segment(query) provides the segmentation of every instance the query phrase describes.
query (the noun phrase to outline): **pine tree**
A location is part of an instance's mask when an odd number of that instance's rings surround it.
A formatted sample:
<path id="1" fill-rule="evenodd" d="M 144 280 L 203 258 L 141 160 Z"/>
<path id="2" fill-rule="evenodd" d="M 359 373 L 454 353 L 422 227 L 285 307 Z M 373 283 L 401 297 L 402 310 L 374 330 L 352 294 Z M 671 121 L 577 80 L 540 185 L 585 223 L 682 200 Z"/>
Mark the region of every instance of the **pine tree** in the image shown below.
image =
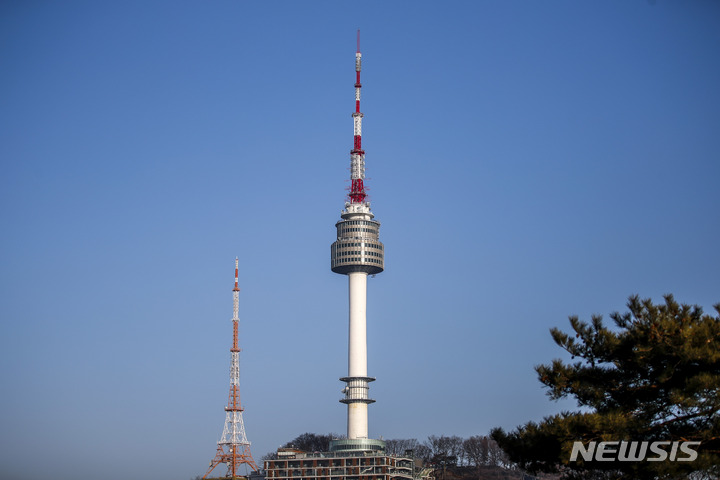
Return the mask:
<path id="1" fill-rule="evenodd" d="M 610 314 L 616 328 L 605 327 L 601 316 L 593 316 L 590 324 L 570 316 L 572 335 L 555 328 L 551 330 L 552 340 L 571 355 L 573 363 L 566 363 L 557 359 L 535 368 L 551 399 L 575 398 L 581 410 L 547 417 L 540 423 L 530 422 L 508 433 L 498 428 L 491 434 L 508 456 L 522 468 L 537 472 L 562 472 L 564 478 L 630 478 L 637 479 L 718 478 L 720 459 L 720 304 L 715 305 L 718 316 L 705 315 L 700 307 L 677 304 L 672 295 L 666 295 L 664 304 L 653 305 L 652 300 L 631 296 L 627 305 L 630 312 Z M 697 441 L 698 458 L 692 462 L 650 461 L 621 462 L 569 461 L 573 442 L 623 441 Z"/>

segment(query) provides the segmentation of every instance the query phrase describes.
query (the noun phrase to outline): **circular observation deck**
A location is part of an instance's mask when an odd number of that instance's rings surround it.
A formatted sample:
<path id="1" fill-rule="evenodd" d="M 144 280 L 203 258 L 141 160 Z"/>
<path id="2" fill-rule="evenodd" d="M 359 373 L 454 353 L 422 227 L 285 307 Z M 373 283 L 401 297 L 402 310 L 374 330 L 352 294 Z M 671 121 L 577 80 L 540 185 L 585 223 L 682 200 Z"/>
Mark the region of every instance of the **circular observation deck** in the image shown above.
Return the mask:
<path id="1" fill-rule="evenodd" d="M 331 268 L 334 273 L 347 274 L 357 272 L 364 272 L 368 274 L 376 274 L 384 271 L 384 246 L 379 240 L 379 232 L 380 222 L 370 219 L 370 215 L 355 216 L 343 215 L 343 220 L 336 222 L 337 234 L 337 239 L 331 246 Z"/>

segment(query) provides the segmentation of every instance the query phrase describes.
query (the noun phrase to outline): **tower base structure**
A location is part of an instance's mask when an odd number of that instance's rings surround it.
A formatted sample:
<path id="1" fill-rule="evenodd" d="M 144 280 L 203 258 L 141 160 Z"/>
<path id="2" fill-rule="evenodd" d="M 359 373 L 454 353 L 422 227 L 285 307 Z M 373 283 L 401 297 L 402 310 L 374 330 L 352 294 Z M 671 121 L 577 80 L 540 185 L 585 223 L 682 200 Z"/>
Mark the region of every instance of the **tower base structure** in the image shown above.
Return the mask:
<path id="1" fill-rule="evenodd" d="M 245 480 L 253 476 L 252 473 L 259 470 L 252 457 L 250 452 L 249 445 L 238 445 L 229 444 L 225 445 L 218 445 L 215 458 L 211 462 L 208 471 L 202 478 L 205 480 L 213 480 L 217 479 L 228 480 Z M 227 464 L 227 473 L 221 477 L 210 477 L 211 472 L 221 464 Z M 241 475 L 241 468 L 244 464 L 252 469 L 251 475 Z"/>
<path id="2" fill-rule="evenodd" d="M 341 452 L 352 453 L 361 452 L 365 454 L 371 454 L 374 452 L 383 452 L 385 449 L 385 442 L 381 440 L 362 438 L 357 438 L 353 439 L 342 439 L 332 440 L 330 443 L 330 451 L 333 452 L 343 453 Z"/>
<path id="3" fill-rule="evenodd" d="M 401 456 L 385 454 L 385 444 L 382 440 L 362 439 L 342 439 L 331 441 L 330 452 L 303 452 L 295 450 L 279 449 L 277 459 L 264 461 L 265 480 L 428 480 L 432 480 L 431 470 L 422 467 L 422 461 L 413 457 L 410 452 Z"/>

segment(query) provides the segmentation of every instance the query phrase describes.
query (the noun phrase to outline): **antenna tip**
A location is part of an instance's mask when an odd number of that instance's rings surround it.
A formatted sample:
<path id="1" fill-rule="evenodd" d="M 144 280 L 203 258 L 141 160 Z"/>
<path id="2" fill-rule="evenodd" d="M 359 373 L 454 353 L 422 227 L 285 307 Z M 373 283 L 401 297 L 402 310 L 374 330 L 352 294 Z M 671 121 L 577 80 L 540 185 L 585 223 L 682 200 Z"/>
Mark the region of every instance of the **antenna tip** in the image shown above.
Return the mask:
<path id="1" fill-rule="evenodd" d="M 357 32 L 357 53 L 360 53 L 360 29 L 358 29 Z"/>

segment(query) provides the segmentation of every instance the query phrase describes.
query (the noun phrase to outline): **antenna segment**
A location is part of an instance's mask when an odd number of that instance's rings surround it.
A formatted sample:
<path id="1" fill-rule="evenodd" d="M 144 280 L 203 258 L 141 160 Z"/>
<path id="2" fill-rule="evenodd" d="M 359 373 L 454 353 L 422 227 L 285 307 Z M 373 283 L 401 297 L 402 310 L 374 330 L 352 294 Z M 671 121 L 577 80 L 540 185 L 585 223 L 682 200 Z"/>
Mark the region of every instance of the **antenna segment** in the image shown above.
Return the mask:
<path id="1" fill-rule="evenodd" d="M 355 94 L 355 112 L 352 114 L 354 126 L 354 146 L 351 152 L 351 188 L 349 196 L 351 203 L 360 204 L 364 204 L 367 196 L 364 188 L 365 168 L 365 153 L 362 148 L 362 121 L 363 115 L 360 111 L 361 85 L 360 77 L 361 69 L 360 32 L 358 29 L 357 36 L 357 48 L 355 66 L 356 73 Z"/>
<path id="2" fill-rule="evenodd" d="M 235 279 L 233 291 L 233 341 L 231 349 L 230 387 L 227 407 L 225 407 L 226 418 L 222 436 L 217 445 L 216 457 L 210 463 L 210 467 L 202 479 L 208 479 L 209 474 L 221 463 L 225 463 L 227 467 L 227 472 L 224 478 L 234 479 L 245 478 L 241 473 L 241 466 L 246 465 L 245 470 L 250 469 L 257 471 L 258 467 L 255 463 L 250 452 L 250 445 L 245 432 L 242 414 L 244 410 L 240 402 L 239 379 L 240 374 L 239 363 L 239 354 L 241 350 L 238 343 L 239 310 L 238 260 L 236 256 L 235 263 Z"/>

